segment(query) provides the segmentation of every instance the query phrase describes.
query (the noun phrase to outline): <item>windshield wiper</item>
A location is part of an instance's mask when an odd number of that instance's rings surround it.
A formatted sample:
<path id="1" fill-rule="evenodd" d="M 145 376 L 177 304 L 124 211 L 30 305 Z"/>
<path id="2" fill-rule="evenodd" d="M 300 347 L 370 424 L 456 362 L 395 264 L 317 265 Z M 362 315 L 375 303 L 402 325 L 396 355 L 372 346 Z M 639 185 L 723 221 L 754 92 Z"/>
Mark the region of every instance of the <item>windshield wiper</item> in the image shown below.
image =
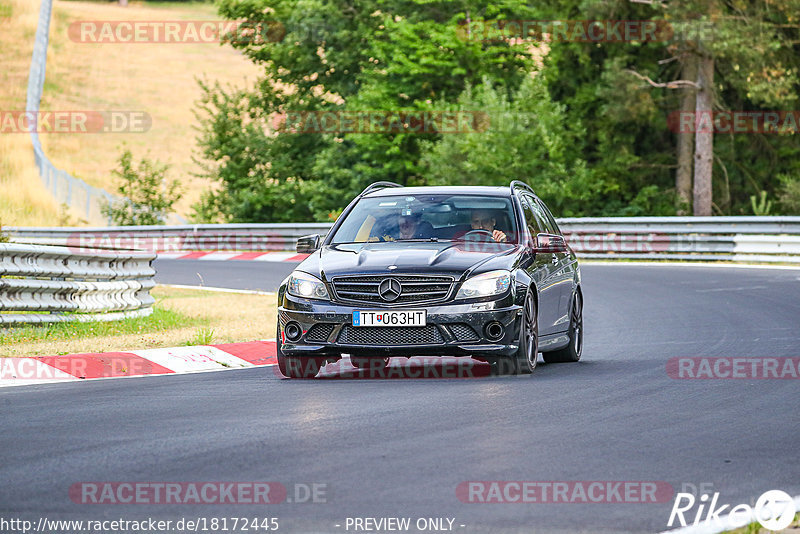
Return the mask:
<path id="1" fill-rule="evenodd" d="M 441 240 L 437 237 L 431 237 L 429 238 L 411 238 L 401 239 L 399 238 L 392 241 L 396 242 L 438 242 Z"/>

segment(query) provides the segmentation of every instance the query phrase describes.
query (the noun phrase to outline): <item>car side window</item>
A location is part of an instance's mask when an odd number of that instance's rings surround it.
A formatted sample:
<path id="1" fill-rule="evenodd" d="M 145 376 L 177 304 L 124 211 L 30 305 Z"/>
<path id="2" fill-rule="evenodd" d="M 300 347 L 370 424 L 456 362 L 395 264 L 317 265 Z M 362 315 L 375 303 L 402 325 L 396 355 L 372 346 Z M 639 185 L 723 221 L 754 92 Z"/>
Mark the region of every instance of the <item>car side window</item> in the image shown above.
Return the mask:
<path id="1" fill-rule="evenodd" d="M 530 197 L 529 201 L 533 210 L 534 211 L 542 233 L 557 234 L 557 228 L 552 221 L 548 219 L 546 210 L 536 198 Z"/>
<path id="2" fill-rule="evenodd" d="M 531 204 L 531 198 L 521 193 L 519 196 L 520 203 L 522 207 L 526 225 L 531 236 L 531 239 L 535 239 L 536 235 L 542 231 L 540 228 L 540 224 L 536 217 Z"/>
<path id="3" fill-rule="evenodd" d="M 536 201 L 539 207 L 545 218 L 550 233 L 558 235 L 562 235 L 557 223 L 549 210 L 541 201 Z"/>
<path id="4" fill-rule="evenodd" d="M 531 214 L 531 223 L 529 223 L 532 235 L 534 236 L 539 233 L 551 233 L 546 222 L 546 218 L 542 212 L 541 209 L 536 200 L 533 196 L 527 194 L 523 194 Z"/>

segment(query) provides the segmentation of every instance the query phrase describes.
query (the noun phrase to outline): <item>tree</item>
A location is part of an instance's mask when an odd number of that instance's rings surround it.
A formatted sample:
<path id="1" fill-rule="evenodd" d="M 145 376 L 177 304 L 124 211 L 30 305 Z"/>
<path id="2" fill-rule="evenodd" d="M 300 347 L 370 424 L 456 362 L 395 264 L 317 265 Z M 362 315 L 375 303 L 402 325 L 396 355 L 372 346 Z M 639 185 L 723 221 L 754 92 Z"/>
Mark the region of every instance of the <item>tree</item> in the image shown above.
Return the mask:
<path id="1" fill-rule="evenodd" d="M 270 128 L 274 114 L 301 111 L 421 111 L 433 109 L 440 101 L 454 102 L 467 85 L 478 85 L 484 77 L 513 91 L 533 67 L 527 47 L 515 47 L 506 42 L 486 43 L 464 37 L 461 24 L 467 21 L 531 15 L 522 1 L 480 2 L 473 0 L 457 4 L 444 1 L 413 0 L 369 1 L 354 4 L 341 0 L 326 2 L 307 0 L 221 0 L 220 13 L 229 19 L 261 20 L 265 17 L 282 22 L 285 32 L 276 42 L 231 42 L 264 69 L 265 77 L 254 91 L 239 91 L 204 83 L 205 95 L 197 112 L 202 124 L 199 141 L 204 175 L 220 184 L 217 192 L 208 194 L 197 212 L 207 218 L 217 208 L 223 220 L 268 221 L 326 220 L 368 183 L 378 180 L 391 180 L 406 184 L 424 184 L 426 180 L 419 165 L 422 144 L 440 138 L 437 134 L 384 133 L 354 134 L 289 133 Z"/>
<path id="2" fill-rule="evenodd" d="M 528 182 L 552 209 L 563 216 L 569 216 L 589 211 L 593 193 L 598 187 L 591 172 L 580 158 L 581 139 L 585 133 L 581 125 L 567 122 L 564 105 L 553 104 L 540 72 L 524 80 L 519 89 L 508 98 L 503 90 L 494 88 L 487 78 L 481 86 L 467 89 L 459 98 L 458 107 L 465 110 L 476 109 L 485 110 L 489 119 L 485 132 L 445 135 L 439 142 L 427 144 L 422 159 L 429 184 L 506 185 L 512 180 L 519 179 Z"/>
<path id="3" fill-rule="evenodd" d="M 798 69 L 800 64 L 796 57 L 796 42 L 789 37 L 798 26 L 794 23 L 800 4 L 797 0 L 782 0 L 775 2 L 729 3 L 716 0 L 698 0 L 678 3 L 650 3 L 657 11 L 656 18 L 672 23 L 677 38 L 664 48 L 668 55 L 659 62 L 675 61 L 680 65 L 684 79 L 659 84 L 635 72 L 631 72 L 657 87 L 677 88 L 683 92 L 681 111 L 687 111 L 690 101 L 695 100 L 695 123 L 711 117 L 716 109 L 725 109 L 725 103 L 717 95 L 717 86 L 745 93 L 751 105 L 789 105 L 797 100 Z M 714 145 L 714 127 L 698 129 L 695 135 L 693 197 L 693 211 L 695 215 L 712 215 L 712 172 L 715 160 Z M 680 197 L 686 197 L 686 152 L 688 132 L 680 132 L 676 183 Z M 718 69 L 724 80 L 715 86 L 715 73 Z"/>
<path id="4" fill-rule="evenodd" d="M 609 192 L 607 214 L 622 212 L 615 205 L 625 204 L 634 192 L 652 185 L 665 194 L 673 190 L 680 210 L 694 188 L 687 188 L 688 154 L 694 155 L 699 140 L 703 166 L 693 168 L 699 193 L 714 201 L 707 205 L 717 214 L 745 214 L 751 212 L 750 196 L 763 190 L 776 195 L 779 184 L 774 177 L 780 173 L 797 175 L 799 147 L 797 136 L 755 133 L 744 135 L 708 133 L 704 138 L 693 139 L 692 132 L 664 135 L 668 131 L 665 119 L 673 112 L 691 110 L 708 115 L 711 111 L 795 109 L 800 61 L 796 36 L 798 0 L 758 1 L 746 3 L 711 0 L 672 2 L 616 0 L 611 2 L 566 0 L 544 7 L 537 16 L 572 19 L 625 20 L 654 20 L 675 32 L 671 38 L 656 41 L 619 43 L 596 43 L 554 42 L 546 59 L 547 80 L 554 99 L 567 105 L 569 117 L 582 120 L 588 133 L 584 157 L 591 168 L 615 188 Z M 694 97 L 703 82 L 709 90 L 699 102 Z M 706 66 L 693 71 L 693 62 L 699 67 L 704 60 Z M 712 165 L 716 179 L 710 180 Z"/>
<path id="5" fill-rule="evenodd" d="M 123 198 L 109 203 L 103 209 L 103 214 L 111 219 L 114 225 L 153 225 L 164 224 L 167 215 L 173 211 L 173 205 L 181 198 L 180 185 L 177 181 L 166 182 L 166 173 L 169 166 L 143 157 L 138 165 L 134 165 L 132 152 L 126 149 L 120 157 L 119 168 L 111 172 L 121 180 L 117 191 Z"/>

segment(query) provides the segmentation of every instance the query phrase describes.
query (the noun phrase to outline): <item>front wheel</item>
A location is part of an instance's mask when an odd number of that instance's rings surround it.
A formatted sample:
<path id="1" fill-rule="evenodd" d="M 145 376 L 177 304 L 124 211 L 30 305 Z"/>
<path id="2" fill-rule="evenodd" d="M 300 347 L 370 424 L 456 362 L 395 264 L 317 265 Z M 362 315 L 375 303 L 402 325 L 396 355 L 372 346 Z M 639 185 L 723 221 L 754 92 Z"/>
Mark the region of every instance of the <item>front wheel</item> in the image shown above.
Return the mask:
<path id="1" fill-rule="evenodd" d="M 537 310 L 535 301 L 530 288 L 525 300 L 521 327 L 519 347 L 516 356 L 516 374 L 529 374 L 533 372 L 537 366 L 538 354 L 538 329 Z"/>
<path id="2" fill-rule="evenodd" d="M 296 378 L 307 379 L 315 377 L 321 368 L 326 363 L 326 358 L 320 357 L 297 357 L 285 355 L 282 350 L 282 341 L 280 325 L 278 325 L 276 339 L 276 353 L 278 366 L 281 373 L 288 378 Z"/>
<path id="3" fill-rule="evenodd" d="M 570 322 L 569 333 L 570 341 L 568 346 L 562 349 L 555 351 L 543 353 L 543 359 L 547 363 L 578 362 L 581 358 L 583 342 L 582 296 L 578 290 L 573 295 L 570 317 Z"/>
<path id="4" fill-rule="evenodd" d="M 538 325 L 536 304 L 530 289 L 526 296 L 521 321 L 518 348 L 514 355 L 507 357 L 501 357 L 490 360 L 492 367 L 492 373 L 497 375 L 512 374 L 516 375 L 531 374 L 536 368 L 538 356 Z"/>

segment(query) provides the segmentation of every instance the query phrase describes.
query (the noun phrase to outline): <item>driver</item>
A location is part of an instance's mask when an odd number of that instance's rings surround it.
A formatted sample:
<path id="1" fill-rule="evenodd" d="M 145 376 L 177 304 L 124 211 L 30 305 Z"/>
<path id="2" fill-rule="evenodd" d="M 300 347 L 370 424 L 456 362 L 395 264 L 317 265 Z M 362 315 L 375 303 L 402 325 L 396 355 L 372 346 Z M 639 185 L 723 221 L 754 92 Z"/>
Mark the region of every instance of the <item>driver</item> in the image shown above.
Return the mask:
<path id="1" fill-rule="evenodd" d="M 489 210 L 477 209 L 472 211 L 471 216 L 471 226 L 473 230 L 483 230 L 489 232 L 494 240 L 497 242 L 507 242 L 507 237 L 505 233 L 500 230 L 495 229 L 496 219 Z"/>

